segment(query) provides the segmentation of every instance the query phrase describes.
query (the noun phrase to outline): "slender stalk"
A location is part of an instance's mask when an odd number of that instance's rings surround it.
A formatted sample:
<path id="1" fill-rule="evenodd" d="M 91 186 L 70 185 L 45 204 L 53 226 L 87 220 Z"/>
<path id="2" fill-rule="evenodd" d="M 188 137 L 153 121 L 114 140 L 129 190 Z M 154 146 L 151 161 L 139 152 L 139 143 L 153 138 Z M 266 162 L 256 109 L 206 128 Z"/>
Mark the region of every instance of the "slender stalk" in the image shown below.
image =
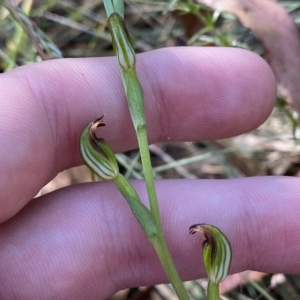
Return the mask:
<path id="1" fill-rule="evenodd" d="M 219 284 L 211 282 L 210 280 L 208 283 L 207 294 L 208 300 L 220 300 L 219 288 Z"/>
<path id="2" fill-rule="evenodd" d="M 143 229 L 148 239 L 152 244 L 167 275 L 176 293 L 181 300 L 190 300 L 186 292 L 172 260 L 166 243 L 161 229 L 159 229 L 153 217 L 153 215 L 141 202 L 138 195 L 128 180 L 127 180 L 123 175 L 119 174 L 113 179 L 118 189 L 126 199 L 133 213 Z"/>
<path id="3" fill-rule="evenodd" d="M 151 215 L 154 221 L 158 233 L 156 238 L 151 240 L 162 264 L 179 298 L 183 300 L 188 300 L 189 298 L 177 272 L 166 243 L 163 233 L 158 204 L 152 169 L 148 144 L 145 115 L 144 111 L 143 94 L 142 87 L 140 83 L 135 69 L 136 59 L 132 41 L 129 35 L 123 20 L 119 13 L 115 10 L 109 17 L 108 21 L 112 39 L 113 46 L 119 63 L 122 78 L 132 120 L 136 131 L 141 157 L 150 206 Z M 104 3 L 110 1 L 104 0 Z"/>
<path id="4" fill-rule="evenodd" d="M 159 258 L 170 281 L 179 299 L 186 300 L 190 299 L 187 293 L 179 276 L 173 261 L 166 242 L 163 231 L 161 222 L 159 209 L 153 175 L 152 172 L 152 168 L 149 151 L 147 138 L 146 131 L 146 127 L 141 127 L 137 132 L 139 146 L 144 173 L 148 194 L 150 205 L 151 212 L 157 227 L 158 233 L 158 238 L 154 240 L 153 245 Z"/>
<path id="5" fill-rule="evenodd" d="M 168 277 L 168 278 L 172 285 L 179 299 L 184 300 L 188 300 L 190 299 L 178 274 L 172 259 L 165 240 L 163 236 L 157 236 L 159 237 L 152 242 L 152 243 L 162 265 Z"/>
<path id="6" fill-rule="evenodd" d="M 153 215 L 155 221 L 157 225 L 160 229 L 162 228 L 162 224 L 161 224 L 159 208 L 156 191 L 154 181 L 152 170 L 152 166 L 150 156 L 148 144 L 147 134 L 146 131 L 146 127 L 143 127 L 138 129 L 137 133 L 138 141 L 143 168 L 146 185 L 149 199 L 150 209 Z"/>

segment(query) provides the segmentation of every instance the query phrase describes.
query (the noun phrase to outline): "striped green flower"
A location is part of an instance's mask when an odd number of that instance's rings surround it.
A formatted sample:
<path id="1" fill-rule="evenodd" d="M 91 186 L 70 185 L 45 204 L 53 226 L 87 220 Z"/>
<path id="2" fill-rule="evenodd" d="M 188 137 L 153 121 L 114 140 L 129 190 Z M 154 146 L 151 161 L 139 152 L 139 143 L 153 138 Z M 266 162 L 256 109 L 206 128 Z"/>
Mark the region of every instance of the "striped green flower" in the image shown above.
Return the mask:
<path id="1" fill-rule="evenodd" d="M 85 127 L 80 137 L 80 153 L 83 160 L 88 167 L 98 176 L 103 180 L 110 180 L 114 178 L 119 174 L 119 170 L 117 162 L 114 154 L 103 138 L 97 138 L 96 133 L 96 128 L 106 126 L 103 120 L 104 114 L 98 118 Z"/>
<path id="2" fill-rule="evenodd" d="M 206 224 L 197 224 L 190 227 L 190 235 L 198 232 L 202 233 L 206 238 L 202 245 L 203 251 L 203 259 L 206 271 L 208 275 L 208 279 L 213 283 L 217 284 L 223 281 L 227 276 L 230 270 L 231 263 L 232 259 L 232 251 L 231 246 L 229 241 L 223 232 L 215 226 Z"/>

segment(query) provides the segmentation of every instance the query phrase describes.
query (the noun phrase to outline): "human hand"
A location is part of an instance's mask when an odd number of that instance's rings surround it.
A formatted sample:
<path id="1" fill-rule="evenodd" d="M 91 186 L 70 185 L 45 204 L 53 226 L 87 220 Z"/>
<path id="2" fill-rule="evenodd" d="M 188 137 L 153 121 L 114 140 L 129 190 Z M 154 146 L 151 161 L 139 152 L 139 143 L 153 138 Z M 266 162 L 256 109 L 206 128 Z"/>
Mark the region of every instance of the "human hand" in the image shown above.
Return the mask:
<path id="1" fill-rule="evenodd" d="M 78 150 L 78 140 L 84 125 L 105 112 L 107 127 L 101 129 L 102 136 L 117 153 L 136 147 L 136 140 L 115 58 L 55 60 L 22 67 L 1 75 L 0 80 L 1 187 L 0 206 L 0 235 L 0 299 L 105 299 L 118 290 L 128 287 L 166 282 L 166 277 L 150 244 L 131 213 L 124 199 L 110 182 L 81 184 L 58 190 L 28 203 L 36 193 L 60 171 L 82 163 Z M 173 257 L 183 280 L 198 278 L 205 275 L 201 260 L 201 247 L 199 239 L 190 236 L 187 231 L 190 225 L 203 222 L 217 225 L 230 239 L 233 249 L 232 273 L 248 269 L 270 272 L 299 273 L 299 182 L 297 178 L 269 177 L 232 180 L 163 180 L 156 183 L 165 234 Z M 144 88 L 149 140 L 153 142 L 171 140 L 194 141 L 223 138 L 240 134 L 255 128 L 267 118 L 273 107 L 276 93 L 275 80 L 267 64 L 257 56 L 244 50 L 213 48 L 168 48 L 139 55 L 137 70 Z M 146 202 L 146 193 L 143 181 L 133 181 L 142 199 Z"/>

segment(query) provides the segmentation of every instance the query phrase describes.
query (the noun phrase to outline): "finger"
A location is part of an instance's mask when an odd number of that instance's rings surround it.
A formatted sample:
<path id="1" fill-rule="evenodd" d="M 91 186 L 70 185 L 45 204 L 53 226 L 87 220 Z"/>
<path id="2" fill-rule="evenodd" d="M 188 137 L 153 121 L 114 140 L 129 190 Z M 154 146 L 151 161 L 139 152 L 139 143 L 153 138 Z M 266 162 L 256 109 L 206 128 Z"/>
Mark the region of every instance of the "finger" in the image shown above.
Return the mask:
<path id="1" fill-rule="evenodd" d="M 0 208 L 0 222 L 9 218 L 21 208 L 49 181 L 60 171 L 81 163 L 78 150 L 79 135 L 85 125 L 99 115 L 106 113 L 107 128 L 102 129 L 101 134 L 117 152 L 136 147 L 136 139 L 130 118 L 115 58 L 106 59 L 70 59 L 45 62 L 16 69 L 11 72 L 1 75 L 0 82 L 1 95 L 0 100 L 1 105 L 0 118 L 1 137 L 0 162 L 1 168 L 0 187 L 1 191 Z M 196 140 L 222 138 L 248 131 L 262 123 L 271 111 L 275 97 L 275 83 L 273 75 L 265 62 L 255 54 L 239 49 L 231 49 L 169 48 L 140 55 L 138 61 L 138 70 L 145 92 L 145 99 L 150 141 L 171 140 Z"/>
<path id="2" fill-rule="evenodd" d="M 44 196 L 30 204 L 20 213 L 10 220 L 0 226 L 0 270 L 0 299 L 105 299 L 118 290 L 129 287 L 157 284 L 168 281 L 151 246 L 132 215 L 125 201 L 111 183 L 82 184 L 73 188 L 66 188 Z M 299 178 L 261 177 L 235 180 L 179 180 L 157 181 L 157 187 L 165 235 L 176 265 L 183 280 L 187 280 L 204 277 L 201 246 L 203 239 L 200 235 L 188 235 L 188 229 L 191 225 L 203 222 L 217 226 L 224 232 L 232 243 L 233 252 L 232 273 L 248 269 L 267 272 L 299 273 L 300 267 Z M 136 181 L 134 185 L 137 189 L 142 199 L 146 199 L 144 183 Z"/>

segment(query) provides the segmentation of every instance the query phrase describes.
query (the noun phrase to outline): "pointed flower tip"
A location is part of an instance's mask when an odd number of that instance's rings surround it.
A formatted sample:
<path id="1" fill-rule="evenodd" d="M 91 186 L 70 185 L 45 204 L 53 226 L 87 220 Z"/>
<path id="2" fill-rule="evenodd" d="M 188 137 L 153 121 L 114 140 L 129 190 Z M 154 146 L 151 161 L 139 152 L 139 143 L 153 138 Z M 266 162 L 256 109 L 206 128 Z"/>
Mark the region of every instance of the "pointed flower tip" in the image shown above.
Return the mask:
<path id="1" fill-rule="evenodd" d="M 99 127 L 105 127 L 106 125 L 103 119 L 104 119 L 105 115 L 104 113 L 103 115 L 102 115 L 97 118 L 92 122 L 89 124 L 90 132 L 91 134 L 95 134 L 96 129 Z"/>
<path id="2" fill-rule="evenodd" d="M 216 227 L 212 225 L 204 224 L 197 224 L 189 227 L 189 233 L 192 234 L 199 232 L 203 234 L 205 238 L 205 240 L 202 245 L 203 253 L 203 259 L 206 271 L 208 275 L 208 279 L 212 282 L 217 284 L 221 282 L 226 278 L 229 273 L 231 265 L 232 257 L 232 249 L 229 241 L 225 234 L 221 230 Z"/>
<path id="3" fill-rule="evenodd" d="M 81 135 L 80 140 L 80 153 L 83 160 L 88 167 L 99 177 L 104 180 L 110 180 L 114 178 L 119 174 L 119 170 L 117 162 L 114 154 L 109 146 L 104 139 L 96 137 L 96 130 L 98 127 L 102 127 L 106 126 L 103 120 L 105 115 L 102 115 L 86 126 Z"/>

